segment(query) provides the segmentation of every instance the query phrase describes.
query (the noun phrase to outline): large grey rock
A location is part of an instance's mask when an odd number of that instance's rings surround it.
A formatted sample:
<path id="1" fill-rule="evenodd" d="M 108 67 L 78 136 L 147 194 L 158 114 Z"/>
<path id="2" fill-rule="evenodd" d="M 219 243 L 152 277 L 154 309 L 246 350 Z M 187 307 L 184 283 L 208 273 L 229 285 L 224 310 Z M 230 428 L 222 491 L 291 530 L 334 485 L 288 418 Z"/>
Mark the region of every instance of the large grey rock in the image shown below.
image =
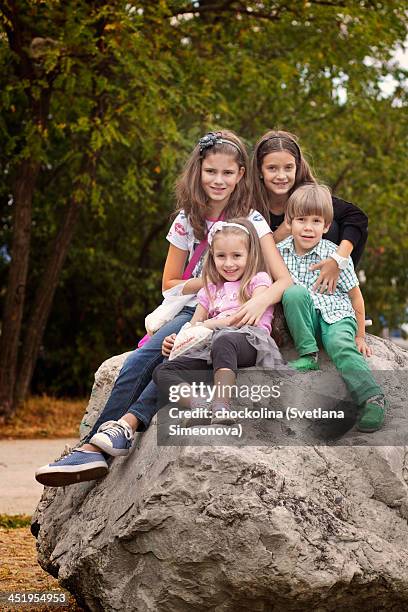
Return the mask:
<path id="1" fill-rule="evenodd" d="M 137 441 L 128 457 L 114 459 L 109 475 L 103 480 L 59 489 L 46 489 L 33 520 L 33 531 L 37 534 L 39 563 L 73 593 L 86 609 L 103 611 L 124 610 L 179 612 L 213 610 L 220 612 L 248 610 L 254 611 L 311 610 L 320 612 L 359 610 L 408 610 L 408 478 L 407 443 L 391 446 L 407 435 L 408 352 L 378 338 L 369 337 L 377 355 L 371 361 L 373 369 L 382 377 L 390 405 L 384 430 L 373 434 L 358 434 L 350 427 L 341 440 L 334 439 L 334 446 L 301 446 L 267 445 L 268 439 L 279 440 L 273 427 L 267 436 L 259 430 L 259 422 L 250 426 L 256 446 L 157 446 L 155 422 Z M 113 382 L 112 367 L 117 372 L 124 358 L 118 357 L 103 364 L 97 376 L 86 419 L 89 427 L 100 411 Z M 298 401 L 308 400 L 331 366 L 323 362 L 324 372 L 303 375 Z M 312 439 L 302 428 L 294 430 L 295 444 Z M 342 381 L 336 376 L 336 399 L 346 397 Z M 384 439 L 391 443 L 380 447 Z"/>

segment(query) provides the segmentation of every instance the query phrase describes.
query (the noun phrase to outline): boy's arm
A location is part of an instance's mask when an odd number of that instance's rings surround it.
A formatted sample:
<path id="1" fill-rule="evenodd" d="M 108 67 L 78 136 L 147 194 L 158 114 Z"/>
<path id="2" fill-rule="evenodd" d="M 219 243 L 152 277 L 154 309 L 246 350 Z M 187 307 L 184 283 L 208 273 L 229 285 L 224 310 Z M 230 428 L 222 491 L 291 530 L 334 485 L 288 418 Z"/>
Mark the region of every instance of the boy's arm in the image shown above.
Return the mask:
<path id="1" fill-rule="evenodd" d="M 359 352 L 368 357 L 372 355 L 373 353 L 372 349 L 366 344 L 365 337 L 365 313 L 364 300 L 360 288 L 355 285 L 348 293 L 352 303 L 352 305 L 356 315 L 357 325 L 357 329 L 355 341 Z"/>

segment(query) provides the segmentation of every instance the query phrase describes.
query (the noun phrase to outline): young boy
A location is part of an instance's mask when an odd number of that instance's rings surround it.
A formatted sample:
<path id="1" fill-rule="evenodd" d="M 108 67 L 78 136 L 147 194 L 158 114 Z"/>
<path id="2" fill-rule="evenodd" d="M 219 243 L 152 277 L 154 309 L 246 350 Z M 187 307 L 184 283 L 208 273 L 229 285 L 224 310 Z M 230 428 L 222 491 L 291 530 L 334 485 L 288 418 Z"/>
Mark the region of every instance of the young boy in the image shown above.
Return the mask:
<path id="1" fill-rule="evenodd" d="M 332 198 L 328 188 L 317 184 L 308 184 L 297 189 L 289 198 L 286 213 L 286 220 L 293 234 L 277 245 L 295 284 L 284 292 L 282 302 L 286 320 L 299 355 L 298 359 L 289 364 L 298 371 L 319 370 L 317 337 L 319 337 L 326 352 L 341 374 L 354 400 L 359 407 L 358 430 L 371 433 L 381 428 L 384 420 L 386 404 L 383 392 L 375 380 L 363 356 L 370 356 L 372 352 L 365 342 L 365 319 L 364 302 L 351 258 L 340 258 L 335 254 L 338 246 L 322 237 L 328 230 L 333 218 Z M 336 260 L 341 271 L 336 288 L 333 293 L 313 291 L 319 272 L 310 270 L 310 266 L 331 257 Z"/>

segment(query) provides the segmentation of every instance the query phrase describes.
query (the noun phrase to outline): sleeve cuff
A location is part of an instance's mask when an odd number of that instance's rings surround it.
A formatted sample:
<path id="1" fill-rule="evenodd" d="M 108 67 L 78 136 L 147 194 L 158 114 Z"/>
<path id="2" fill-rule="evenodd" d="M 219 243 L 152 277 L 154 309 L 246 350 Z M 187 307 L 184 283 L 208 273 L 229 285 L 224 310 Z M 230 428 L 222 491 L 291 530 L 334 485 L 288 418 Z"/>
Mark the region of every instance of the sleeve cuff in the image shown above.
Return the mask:
<path id="1" fill-rule="evenodd" d="M 265 272 L 260 272 L 256 274 L 256 275 L 252 280 L 250 286 L 251 284 L 251 292 L 253 292 L 257 287 L 262 286 L 270 287 L 272 285 L 272 281 L 269 275 Z"/>

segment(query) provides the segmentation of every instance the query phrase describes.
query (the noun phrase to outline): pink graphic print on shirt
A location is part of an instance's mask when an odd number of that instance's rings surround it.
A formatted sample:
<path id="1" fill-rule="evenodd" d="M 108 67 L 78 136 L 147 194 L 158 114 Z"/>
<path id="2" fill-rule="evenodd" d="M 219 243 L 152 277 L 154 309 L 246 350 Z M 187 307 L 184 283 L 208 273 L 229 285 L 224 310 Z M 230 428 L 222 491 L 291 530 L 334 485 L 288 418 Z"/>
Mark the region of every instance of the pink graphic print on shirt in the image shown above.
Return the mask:
<path id="1" fill-rule="evenodd" d="M 187 234 L 187 232 L 182 224 L 178 223 L 176 223 L 174 227 L 176 233 L 182 236 L 186 236 Z"/>

